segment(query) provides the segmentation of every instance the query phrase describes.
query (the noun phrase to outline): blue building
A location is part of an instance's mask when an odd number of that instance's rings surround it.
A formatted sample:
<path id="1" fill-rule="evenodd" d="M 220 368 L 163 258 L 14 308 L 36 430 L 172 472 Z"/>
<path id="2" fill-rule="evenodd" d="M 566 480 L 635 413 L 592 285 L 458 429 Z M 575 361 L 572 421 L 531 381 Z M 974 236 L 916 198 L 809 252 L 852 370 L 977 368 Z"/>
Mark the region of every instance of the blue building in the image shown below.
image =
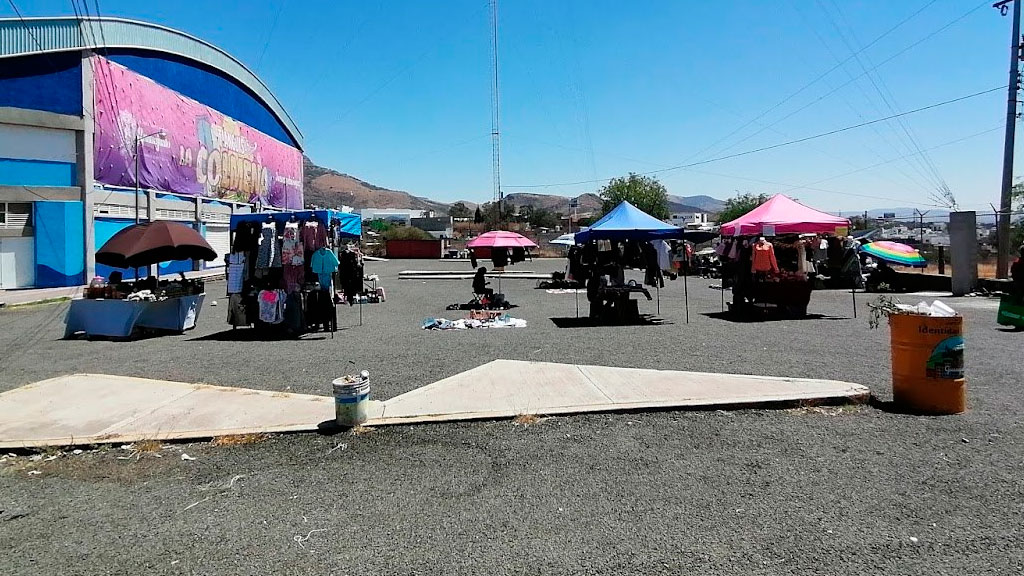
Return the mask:
<path id="1" fill-rule="evenodd" d="M 228 251 L 230 215 L 266 208 L 302 206 L 301 133 L 269 88 L 239 61 L 215 46 L 182 32 L 148 23 L 117 18 L 69 18 L 0 19 L 0 289 L 80 285 L 95 275 L 108 275 L 111 269 L 95 265 L 95 249 L 134 220 L 178 220 L 199 229 L 220 255 Z M 161 264 L 160 274 L 224 265 L 217 261 L 203 264 L 189 262 Z M 176 104 L 165 109 L 143 99 L 142 88 Z M 195 151 L 184 140 L 196 140 Z M 141 170 L 130 169 L 137 159 Z"/>

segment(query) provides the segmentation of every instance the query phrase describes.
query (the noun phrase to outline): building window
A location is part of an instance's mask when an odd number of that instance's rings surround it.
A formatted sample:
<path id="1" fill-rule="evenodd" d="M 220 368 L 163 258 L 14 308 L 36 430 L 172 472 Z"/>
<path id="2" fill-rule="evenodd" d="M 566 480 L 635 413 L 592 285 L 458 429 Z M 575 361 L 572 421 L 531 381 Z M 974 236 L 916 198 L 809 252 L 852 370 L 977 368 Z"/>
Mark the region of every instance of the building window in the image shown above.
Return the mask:
<path id="1" fill-rule="evenodd" d="M 31 222 L 32 202 L 18 202 L 4 203 L 0 202 L 0 227 L 5 228 L 22 228 L 31 226 Z"/>

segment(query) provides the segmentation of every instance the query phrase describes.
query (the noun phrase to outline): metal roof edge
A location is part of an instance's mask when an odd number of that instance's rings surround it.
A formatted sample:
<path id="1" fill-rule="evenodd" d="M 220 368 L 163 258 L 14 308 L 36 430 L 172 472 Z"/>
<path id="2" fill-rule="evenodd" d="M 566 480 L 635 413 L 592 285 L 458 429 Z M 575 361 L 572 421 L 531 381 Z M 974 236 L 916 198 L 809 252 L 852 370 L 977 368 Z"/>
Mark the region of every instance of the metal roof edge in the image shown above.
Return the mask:
<path id="1" fill-rule="evenodd" d="M 52 17 L 0 18 L 0 59 L 21 56 L 81 50 L 102 50 L 107 48 L 152 50 L 195 61 L 220 71 L 242 84 L 264 102 L 301 150 L 304 137 L 291 117 L 267 85 L 251 70 L 236 58 L 219 47 L 185 32 L 158 24 L 120 17 L 86 17 L 62 16 Z M 78 29 L 76 40 L 52 32 L 59 28 L 66 29 L 69 24 Z M 84 26 L 89 23 L 88 35 Z M 94 29 L 93 23 L 102 28 Z"/>

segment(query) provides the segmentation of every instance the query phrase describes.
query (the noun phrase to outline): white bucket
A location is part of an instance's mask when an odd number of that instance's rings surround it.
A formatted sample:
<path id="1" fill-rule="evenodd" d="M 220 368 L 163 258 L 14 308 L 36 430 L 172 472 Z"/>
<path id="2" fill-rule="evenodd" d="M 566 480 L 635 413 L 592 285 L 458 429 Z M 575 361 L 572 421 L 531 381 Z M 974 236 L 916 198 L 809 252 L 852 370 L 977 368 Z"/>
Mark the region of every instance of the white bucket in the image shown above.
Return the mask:
<path id="1" fill-rule="evenodd" d="M 332 385 L 336 410 L 336 421 L 339 426 L 346 427 L 358 426 L 366 422 L 369 391 L 369 372 L 363 371 L 357 381 L 348 381 L 344 377 L 333 380 Z"/>

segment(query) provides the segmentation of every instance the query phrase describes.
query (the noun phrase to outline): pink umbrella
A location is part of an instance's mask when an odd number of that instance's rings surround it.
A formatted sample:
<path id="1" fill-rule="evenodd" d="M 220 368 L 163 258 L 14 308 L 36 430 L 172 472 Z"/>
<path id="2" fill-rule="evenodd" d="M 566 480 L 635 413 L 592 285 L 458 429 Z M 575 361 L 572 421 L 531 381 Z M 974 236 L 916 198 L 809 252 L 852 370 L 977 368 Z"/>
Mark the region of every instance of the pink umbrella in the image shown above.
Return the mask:
<path id="1" fill-rule="evenodd" d="M 497 230 L 485 233 L 475 238 L 467 243 L 467 248 L 478 248 L 482 247 L 495 248 L 534 248 L 538 246 L 526 237 L 514 232 Z"/>

